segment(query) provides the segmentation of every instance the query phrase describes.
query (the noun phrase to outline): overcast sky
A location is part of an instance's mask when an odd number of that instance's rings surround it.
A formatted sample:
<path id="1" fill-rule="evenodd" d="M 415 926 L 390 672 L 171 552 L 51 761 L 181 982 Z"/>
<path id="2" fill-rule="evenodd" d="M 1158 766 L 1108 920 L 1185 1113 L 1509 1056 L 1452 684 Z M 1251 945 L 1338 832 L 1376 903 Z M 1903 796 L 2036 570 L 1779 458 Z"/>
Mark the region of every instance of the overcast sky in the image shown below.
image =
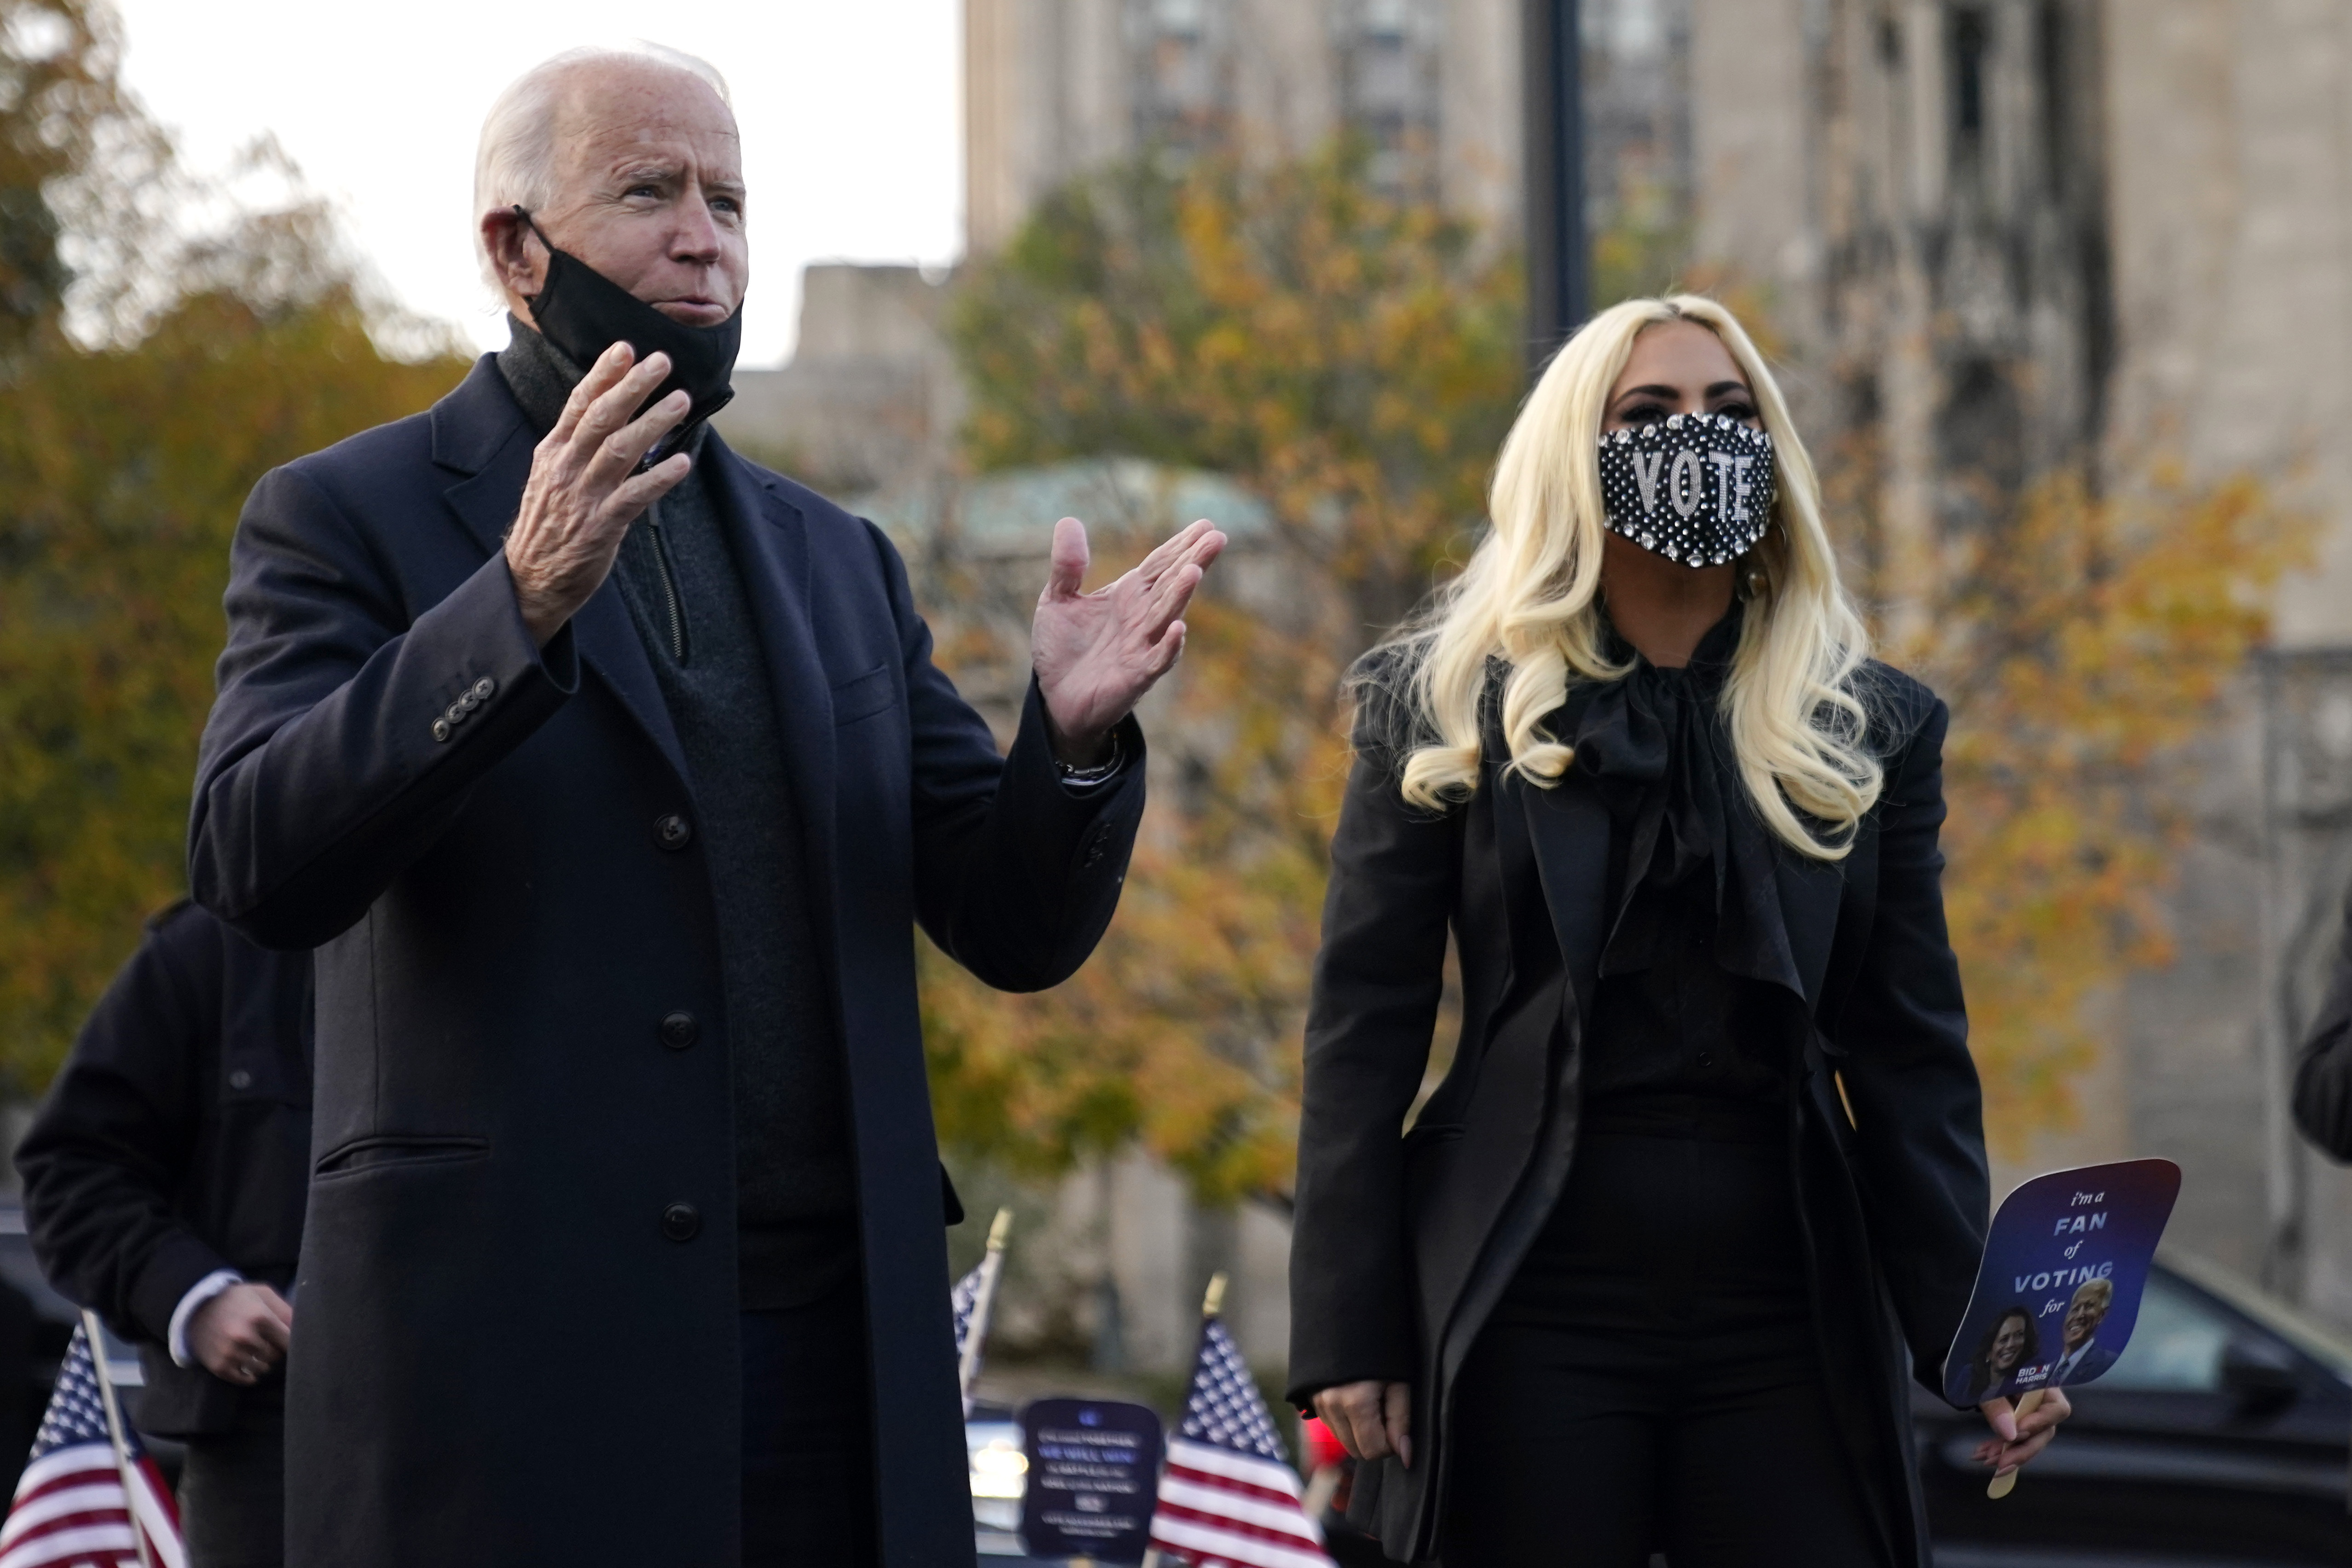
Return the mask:
<path id="1" fill-rule="evenodd" d="M 946 263 L 961 246 L 961 137 L 959 0 L 700 0 L 667 5 L 583 0 L 404 0 L 398 5 L 351 5 L 297 0 L 113 0 L 128 32 L 127 79 L 201 170 L 215 168 L 258 132 L 273 132 L 315 187 L 338 202 L 352 236 L 408 308 L 455 321 L 487 348 L 504 342 L 503 319 L 476 272 L 469 242 L 472 159 L 480 119 L 499 89 L 530 66 L 565 47 L 642 37 L 706 56 L 728 76 L 743 135 L 755 271 L 746 305 L 743 363 L 772 365 L 790 354 L 802 266 L 818 258 Z"/>

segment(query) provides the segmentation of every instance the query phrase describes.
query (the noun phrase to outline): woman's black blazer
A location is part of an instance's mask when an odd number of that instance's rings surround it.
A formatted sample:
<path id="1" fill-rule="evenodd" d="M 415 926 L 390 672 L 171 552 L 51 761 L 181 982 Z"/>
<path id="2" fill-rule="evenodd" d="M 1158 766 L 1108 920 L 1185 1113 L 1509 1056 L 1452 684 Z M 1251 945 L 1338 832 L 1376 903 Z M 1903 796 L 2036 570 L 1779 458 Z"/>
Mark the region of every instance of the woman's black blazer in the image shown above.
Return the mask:
<path id="1" fill-rule="evenodd" d="M 1591 1005 L 1601 949 L 1611 818 L 1580 768 L 1552 789 L 1534 788 L 1492 762 L 1469 802 L 1436 814 L 1403 803 L 1377 694 L 1358 724 L 1358 754 L 1338 828 L 1307 1029 L 1292 1267 L 1291 1398 L 1358 1379 L 1405 1380 L 1414 1385 L 1414 1469 L 1386 1459 L 1359 1476 L 1354 1512 L 1400 1561 L 1433 1556 L 1446 1474 L 1452 1385 L 1465 1355 L 1561 1188 L 1575 1145 L 1581 1009 Z M 1907 1413 L 1906 1370 L 1931 1390 L 1967 1304 L 1988 1218 L 1979 1091 L 1940 893 L 1941 750 L 1948 714 L 1925 685 L 1877 664 L 1859 677 L 1886 772 L 1884 792 L 1843 862 L 1821 862 L 1772 841 L 1787 964 L 1776 997 L 1797 1082 L 1790 1157 L 1818 1313 L 1822 1369 L 1838 1424 L 1898 1563 L 1927 1562 Z M 1449 931 L 1458 952 L 1464 1016 L 1454 1061 L 1408 1131 L 1405 1121 L 1423 1085 L 1440 1005 Z M 1570 735 L 1593 687 L 1584 686 L 1547 727 Z"/>

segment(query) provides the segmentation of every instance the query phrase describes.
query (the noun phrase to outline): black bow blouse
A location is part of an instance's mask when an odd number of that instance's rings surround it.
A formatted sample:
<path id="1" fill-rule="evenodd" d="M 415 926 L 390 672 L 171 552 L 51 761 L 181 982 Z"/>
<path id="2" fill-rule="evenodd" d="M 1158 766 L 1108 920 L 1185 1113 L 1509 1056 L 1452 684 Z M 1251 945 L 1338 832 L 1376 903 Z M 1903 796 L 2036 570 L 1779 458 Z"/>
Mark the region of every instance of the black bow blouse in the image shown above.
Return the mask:
<path id="1" fill-rule="evenodd" d="M 1584 1126 L 1721 1136 L 1774 1136 L 1785 1125 L 1786 1049 L 1771 1020 L 1767 985 L 1795 977 L 1775 889 L 1772 841 L 1739 781 L 1719 703 L 1743 621 L 1738 603 L 1700 642 L 1687 667 L 1658 668 L 1620 643 L 1615 652 L 1634 661 L 1630 674 L 1595 691 L 1569 742 L 1612 813 L 1610 924 L 1585 1035 L 1581 1076 Z"/>

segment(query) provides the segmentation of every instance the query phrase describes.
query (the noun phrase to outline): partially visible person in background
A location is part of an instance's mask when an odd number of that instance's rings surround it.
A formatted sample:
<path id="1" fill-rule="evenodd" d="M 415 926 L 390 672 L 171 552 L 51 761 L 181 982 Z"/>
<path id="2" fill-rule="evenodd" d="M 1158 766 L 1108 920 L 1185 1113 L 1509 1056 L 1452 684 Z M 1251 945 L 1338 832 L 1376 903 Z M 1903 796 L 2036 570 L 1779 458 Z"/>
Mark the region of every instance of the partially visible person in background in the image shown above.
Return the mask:
<path id="1" fill-rule="evenodd" d="M 142 943 L 93 1011 L 17 1155 L 29 1239 L 51 1282 L 139 1347 L 144 1383 L 133 1413 L 141 1430 L 186 1443 L 179 1500 L 192 1568 L 276 1568 L 283 1561 L 283 1364 L 292 1332 L 291 1290 L 304 1217 L 310 1126 L 311 957 L 306 953 L 264 951 L 190 903 L 153 918 Z"/>
<path id="2" fill-rule="evenodd" d="M 2348 894 L 2346 922 L 2328 992 L 2302 1049 L 2295 1079 L 2294 1110 L 2298 1127 L 2310 1141 L 2338 1161 L 2352 1161 L 2352 894 Z"/>

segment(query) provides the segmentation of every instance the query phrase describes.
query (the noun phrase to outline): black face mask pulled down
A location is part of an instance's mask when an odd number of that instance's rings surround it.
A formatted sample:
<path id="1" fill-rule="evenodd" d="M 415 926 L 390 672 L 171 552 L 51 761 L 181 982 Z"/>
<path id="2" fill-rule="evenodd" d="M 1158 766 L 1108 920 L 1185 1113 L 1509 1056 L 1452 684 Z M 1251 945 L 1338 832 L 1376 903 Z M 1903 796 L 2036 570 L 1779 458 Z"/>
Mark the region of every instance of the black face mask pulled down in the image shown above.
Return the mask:
<path id="1" fill-rule="evenodd" d="M 730 378 L 740 346 L 741 306 L 724 321 L 705 329 L 678 322 L 630 293 L 577 258 L 553 246 L 526 210 L 518 205 L 514 211 L 549 251 L 548 271 L 539 293 L 525 298 L 539 330 L 551 344 L 583 369 L 592 366 L 614 342 L 627 340 L 639 361 L 657 350 L 670 358 L 670 373 L 636 411 L 637 416 L 676 391 L 685 390 L 693 401 L 685 418 L 651 449 L 638 466 L 642 472 L 679 449 L 703 423 L 733 398 Z"/>
<path id="2" fill-rule="evenodd" d="M 1605 434 L 1599 440 L 1599 469 L 1608 528 L 1653 552 L 1694 569 L 1728 564 L 1754 547 L 1767 530 L 1777 493 L 1771 437 L 1726 414 L 1679 414 L 1641 427 Z"/>

